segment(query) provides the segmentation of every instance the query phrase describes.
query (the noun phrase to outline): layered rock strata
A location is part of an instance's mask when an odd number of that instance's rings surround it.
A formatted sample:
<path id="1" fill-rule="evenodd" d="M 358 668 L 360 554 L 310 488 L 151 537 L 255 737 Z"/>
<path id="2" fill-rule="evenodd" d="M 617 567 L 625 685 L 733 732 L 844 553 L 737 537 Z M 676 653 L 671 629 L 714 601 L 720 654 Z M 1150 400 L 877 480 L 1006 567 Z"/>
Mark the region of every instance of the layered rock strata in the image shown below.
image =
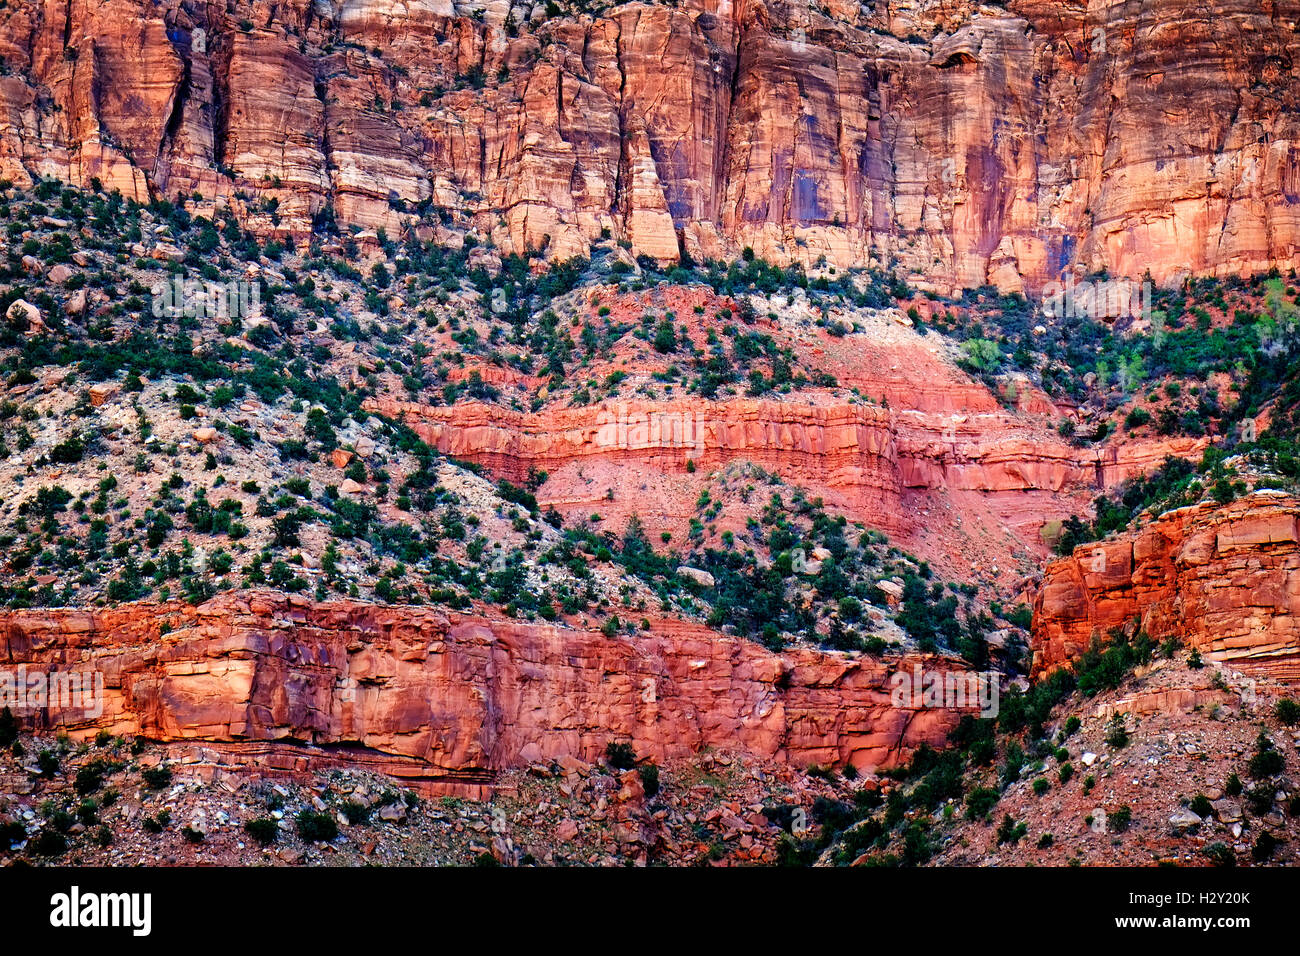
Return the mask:
<path id="1" fill-rule="evenodd" d="M 941 745 L 964 710 L 893 704 L 891 676 L 896 670 L 965 673 L 952 661 L 918 656 L 888 661 L 803 650 L 777 655 L 756 644 L 679 620 L 661 620 L 639 636 L 609 638 L 597 631 L 504 621 L 421 608 L 338 602 L 320 604 L 273 592 L 222 595 L 200 606 L 136 604 L 109 609 L 10 611 L 0 616 L 0 665 L 9 673 L 100 673 L 104 682 L 97 713 L 51 707 L 31 718 L 83 739 L 103 730 L 197 747 L 213 763 L 300 771 L 339 762 L 371 767 L 417 784 L 487 786 L 498 769 L 568 758 L 595 761 L 611 742 L 629 743 L 644 759 L 665 760 L 713 747 L 801 765 L 888 767 L 905 761 L 920 744 Z"/>
<path id="2" fill-rule="evenodd" d="M 1136 441 L 1093 449 L 1076 447 L 1028 428 L 1027 423 L 1004 414 L 926 415 L 865 404 L 804 404 L 757 399 L 715 401 L 689 399 L 669 402 L 615 401 L 579 408 L 513 412 L 477 402 L 440 406 L 368 399 L 366 408 L 410 425 L 422 440 L 452 457 L 485 465 L 496 475 L 520 483 L 534 470 L 552 476 L 539 494 L 549 503 L 577 507 L 598 504 L 611 482 L 586 482 L 564 472 L 585 465 L 627 466 L 627 479 L 635 485 L 656 474 L 683 475 L 692 461 L 699 473 L 734 460 L 747 460 L 830 496 L 857 519 L 897 533 L 911 529 L 913 518 L 902 504 L 907 491 L 1041 492 L 1052 495 L 1105 490 L 1159 465 L 1167 455 L 1195 457 L 1206 442 L 1202 439 Z M 1070 513 L 1078 503 L 1062 498 L 1054 503 L 1036 499 L 1036 507 L 1046 508 L 1039 522 Z M 620 490 L 619 498 L 637 497 L 637 486 Z"/>
<path id="3" fill-rule="evenodd" d="M 1033 671 L 1039 675 L 1074 661 L 1097 637 L 1104 642 L 1113 630 L 1138 626 L 1158 641 L 1175 637 L 1210 660 L 1218 661 L 1244 673 L 1293 683 L 1300 678 L 1300 501 L 1279 491 L 1258 491 L 1227 506 L 1205 503 L 1165 513 L 1134 532 L 1076 549 L 1071 557 L 1049 564 L 1034 604 Z"/>

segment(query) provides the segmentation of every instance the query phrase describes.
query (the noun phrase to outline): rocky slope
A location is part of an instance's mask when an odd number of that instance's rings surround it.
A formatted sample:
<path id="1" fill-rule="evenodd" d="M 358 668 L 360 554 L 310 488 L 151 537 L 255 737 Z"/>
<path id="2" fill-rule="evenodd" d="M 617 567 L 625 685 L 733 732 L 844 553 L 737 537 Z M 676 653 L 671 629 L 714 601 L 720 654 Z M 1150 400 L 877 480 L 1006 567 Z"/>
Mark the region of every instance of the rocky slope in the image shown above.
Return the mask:
<path id="1" fill-rule="evenodd" d="M 1290 687 L 1268 679 L 1251 679 L 1227 664 L 1189 668 L 1182 653 L 1179 660 L 1160 659 L 1140 668 L 1120 686 L 1089 699 L 1071 699 L 1049 727 L 1054 746 L 1030 755 L 1023 770 L 1001 786 L 1001 799 L 988 814 L 969 810 L 952 817 L 934 861 L 937 865 L 1048 866 L 1081 865 L 1126 866 L 1295 865 L 1299 859 L 1300 803 L 1296 798 L 1298 728 L 1275 719 L 1274 708 Z M 1276 758 L 1274 767 L 1256 761 L 1262 729 Z M 1079 722 L 1067 729 L 1069 715 Z"/>
<path id="2" fill-rule="evenodd" d="M 54 215 L 34 194 L 8 190 L 0 209 L 14 238 L 5 301 L 19 297 L 37 316 L 28 328 L 10 318 L 4 394 L 0 404 L 0 484 L 23 489 L 0 506 L 0 520 L 17 520 L 42 486 L 62 488 L 109 523 L 186 507 L 190 497 L 215 496 L 197 508 L 227 508 L 248 538 L 190 537 L 206 553 L 238 554 L 270 538 L 270 519 L 290 501 L 305 518 L 313 500 L 416 528 L 438 503 L 443 537 L 462 525 L 455 504 L 465 500 L 489 540 L 503 542 L 513 515 L 480 513 L 492 486 L 447 463 L 430 470 L 376 414 L 408 425 L 436 451 L 486 467 L 485 476 L 528 485 L 540 505 L 579 525 L 598 515 L 613 535 L 636 513 L 651 536 L 685 542 L 699 523 L 713 548 L 723 530 L 751 537 L 746 513 L 725 530 L 703 520 L 701 500 L 729 467 L 761 469 L 861 526 L 881 529 L 954 580 L 979 572 L 1011 593 L 1046 554 L 1044 528 L 1088 507 L 1092 497 L 1174 455 L 1197 456 L 1208 438 L 1142 431 L 1099 441 L 1067 440 L 1058 429 L 1078 414 L 1063 395 L 1059 407 L 1023 372 L 974 378 L 954 343 L 924 323 L 976 312 L 973 306 L 918 297 L 905 309 L 859 306 L 842 292 L 817 296 L 794 284 L 763 294 L 722 294 L 697 279 L 679 285 L 630 270 L 616 283 L 609 261 L 591 267 L 589 281 L 562 295 L 526 297 L 529 320 L 500 320 L 495 309 L 512 280 L 499 254 L 476 248 L 474 286 L 455 271 L 437 283 L 411 263 L 420 243 L 363 253 L 336 239 L 323 242 L 334 253 L 359 256 L 359 270 L 325 250 L 258 250 L 255 262 L 233 263 L 226 256 L 250 254 L 237 230 L 161 209 L 122 209 L 121 221 L 85 220 L 82 201 L 108 211 L 111 198 L 67 191 Z M 251 314 L 229 322 L 205 313 L 176 319 L 173 339 L 145 341 L 147 295 L 171 269 L 212 269 L 191 246 L 209 245 L 231 281 L 257 283 L 265 298 Z M 372 559 L 354 514 L 333 541 L 350 585 L 374 587 L 357 574 Z M 307 519 L 302 560 L 312 581 L 329 540 Z M 55 586 L 69 594 L 88 581 L 59 579 L 43 557 L 33 590 Z M 89 442 L 94 453 L 72 462 L 59 449 L 67 441 Z M 671 323 L 674 345 L 662 352 L 654 342 L 656 323 Z M 1111 407 L 1101 389 L 1089 402 L 1093 421 Z M 72 531 L 85 515 L 51 503 Z M 538 519 L 532 526 L 549 544 L 556 536 Z M 11 570 L 25 573 L 33 563 L 18 555 Z M 1029 333 L 1046 350 L 1050 335 Z M 430 497 L 426 477 L 444 490 Z"/>
<path id="3" fill-rule="evenodd" d="M 104 735 L 79 746 L 64 738 L 21 735 L 22 757 L 0 750 L 0 861 L 49 861 L 65 865 L 422 866 L 470 865 L 725 866 L 775 863 L 796 811 L 812 824 L 815 806 L 849 797 L 874 783 L 828 775 L 810 776 L 788 766 L 721 751 L 632 768 L 568 757 L 499 773 L 490 800 L 423 796 L 385 776 L 353 767 L 292 775 L 234 773 L 162 745 Z M 43 751 L 47 774 L 35 766 Z"/>
<path id="4" fill-rule="evenodd" d="M 37 175 L 104 184 L 134 197 L 190 195 L 233 204 L 261 231 L 306 235 L 314 217 L 455 241 L 470 227 L 510 252 L 542 248 L 554 259 L 584 254 L 603 231 L 656 259 L 731 257 L 746 245 L 773 261 L 899 264 L 933 287 L 1034 288 L 1072 267 L 1168 280 L 1185 273 L 1240 274 L 1300 264 L 1294 71 L 1300 6 L 1293 2 L 1108 3 L 841 2 L 822 7 L 777 0 L 694 0 L 680 5 L 481 2 L 357 0 L 261 2 L 18 0 L 0 11 L 0 175 L 24 184 Z"/>

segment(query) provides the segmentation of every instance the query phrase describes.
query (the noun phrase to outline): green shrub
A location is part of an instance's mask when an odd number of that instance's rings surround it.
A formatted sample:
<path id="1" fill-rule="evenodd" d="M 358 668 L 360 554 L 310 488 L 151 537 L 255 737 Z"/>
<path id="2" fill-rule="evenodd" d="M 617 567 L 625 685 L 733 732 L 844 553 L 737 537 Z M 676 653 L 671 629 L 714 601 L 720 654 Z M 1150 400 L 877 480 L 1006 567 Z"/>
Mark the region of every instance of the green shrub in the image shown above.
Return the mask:
<path id="1" fill-rule="evenodd" d="M 1272 855 L 1278 844 L 1278 840 L 1271 833 L 1265 832 L 1258 836 L 1252 847 L 1252 859 L 1258 863 L 1266 862 Z"/>
<path id="2" fill-rule="evenodd" d="M 56 830 L 44 829 L 37 838 L 33 848 L 38 855 L 47 856 L 55 856 L 62 855 L 67 849 L 67 841 L 65 836 Z"/>
<path id="3" fill-rule="evenodd" d="M 337 824 L 334 818 L 327 813 L 318 813 L 308 809 L 303 809 L 298 815 L 296 821 L 299 834 L 302 839 L 307 842 L 331 842 L 338 836 Z"/>
<path id="4" fill-rule="evenodd" d="M 1204 848 L 1203 852 L 1211 861 L 1214 866 L 1221 867 L 1235 867 L 1235 857 L 1231 849 L 1221 842 L 1214 842 Z"/>
<path id="5" fill-rule="evenodd" d="M 637 760 L 635 752 L 630 744 L 619 742 L 609 742 L 605 751 L 605 759 L 612 768 L 622 770 L 632 769 L 636 764 Z"/>
<path id="6" fill-rule="evenodd" d="M 1274 776 L 1281 773 L 1285 766 L 1285 761 L 1282 753 L 1277 750 L 1272 742 L 1265 733 L 1261 732 L 1256 741 L 1256 752 L 1249 762 L 1248 771 L 1253 778 L 1258 779 Z"/>
<path id="7" fill-rule="evenodd" d="M 74 779 L 74 788 L 79 795 L 85 795 L 96 792 L 101 786 L 103 777 L 107 770 L 107 766 L 102 760 L 95 760 L 79 769 Z"/>
<path id="8" fill-rule="evenodd" d="M 1007 744 L 1006 757 L 1000 776 L 1005 786 L 1018 779 L 1025 762 L 1025 757 L 1022 749 L 1017 742 L 1013 741 Z"/>
<path id="9" fill-rule="evenodd" d="M 1261 817 L 1266 815 L 1272 810 L 1276 789 L 1270 784 L 1266 782 L 1257 785 L 1245 791 L 1244 796 L 1249 810 L 1253 815 Z"/>
<path id="10" fill-rule="evenodd" d="M 61 464 L 75 464 L 81 461 L 85 453 L 85 445 L 81 437 L 73 436 L 55 445 L 49 452 L 49 458 L 51 462 Z"/>
<path id="11" fill-rule="evenodd" d="M 275 842 L 279 834 L 279 824 L 274 818 L 266 817 L 245 821 L 244 830 L 262 846 L 267 846 Z"/>
<path id="12" fill-rule="evenodd" d="M 172 778 L 171 770 L 168 766 L 161 764 L 155 767 L 145 768 L 141 774 L 147 789 L 160 790 L 170 785 Z"/>
<path id="13" fill-rule="evenodd" d="M 1115 714 L 1109 724 L 1106 739 L 1107 744 L 1118 749 L 1125 747 L 1131 741 L 1122 714 Z"/>
<path id="14" fill-rule="evenodd" d="M 1007 843 L 1016 844 L 1027 832 L 1027 823 L 1014 821 L 1010 815 L 1006 814 L 996 830 L 996 841 L 998 845 Z"/>
<path id="15" fill-rule="evenodd" d="M 970 791 L 966 798 L 967 814 L 970 819 L 987 819 L 991 811 L 1000 799 L 999 791 L 993 788 L 985 787 L 977 787 Z"/>
<path id="16" fill-rule="evenodd" d="M 60 770 L 60 763 L 57 755 L 47 749 L 43 749 L 38 753 L 37 763 L 40 775 L 45 778 L 51 778 Z"/>
<path id="17" fill-rule="evenodd" d="M 27 838 L 26 828 L 20 820 L 7 820 L 0 823 L 0 850 L 8 850 L 15 844 L 23 841 Z"/>
<path id="18" fill-rule="evenodd" d="M 90 826 L 98 823 L 97 814 L 98 807 L 93 799 L 87 799 L 80 804 L 78 808 L 78 816 L 83 824 Z"/>
<path id="19" fill-rule="evenodd" d="M 642 781 L 645 794 L 649 797 L 653 797 L 659 792 L 660 786 L 660 775 L 658 766 L 654 764 L 647 764 L 637 769 Z"/>
<path id="20" fill-rule="evenodd" d="M 370 809 L 365 805 L 356 801 L 349 800 L 343 804 L 342 809 L 350 824 L 354 826 L 363 825 L 369 822 L 370 814 Z"/>

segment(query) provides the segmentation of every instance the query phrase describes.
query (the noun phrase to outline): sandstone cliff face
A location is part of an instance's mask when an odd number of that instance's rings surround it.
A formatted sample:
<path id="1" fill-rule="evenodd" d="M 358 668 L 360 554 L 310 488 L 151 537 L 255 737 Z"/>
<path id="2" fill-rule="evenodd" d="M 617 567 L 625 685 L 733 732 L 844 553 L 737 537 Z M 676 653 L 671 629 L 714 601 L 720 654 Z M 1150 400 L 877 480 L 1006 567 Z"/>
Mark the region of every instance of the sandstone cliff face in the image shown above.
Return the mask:
<path id="1" fill-rule="evenodd" d="M 303 234 L 326 205 L 343 221 L 396 231 L 418 224 L 420 203 L 489 235 L 508 251 L 543 248 L 553 258 L 584 253 L 603 230 L 655 258 L 729 256 L 747 245 L 776 261 L 898 264 L 934 285 L 1032 289 L 1072 267 L 1168 280 L 1188 271 L 1229 274 L 1300 265 L 1300 164 L 1297 160 L 1297 0 L 1067 4 L 1013 0 L 1004 7 L 949 0 L 813 8 L 797 0 L 691 0 L 675 7 L 638 3 L 550 18 L 542 3 L 346 0 L 198 4 L 189 0 L 15 0 L 0 14 L 0 175 L 25 183 L 38 174 L 104 184 L 137 198 L 184 193 L 230 202 L 260 231 Z"/>
<path id="2" fill-rule="evenodd" d="M 415 782 L 471 786 L 488 783 L 497 770 L 565 756 L 594 761 L 611 741 L 630 742 L 641 756 L 660 760 L 715 747 L 793 763 L 877 768 L 904 762 L 921 742 L 940 745 L 961 714 L 956 710 L 893 707 L 889 676 L 924 660 L 917 656 L 890 663 L 804 650 L 776 656 L 757 645 L 684 622 L 667 619 L 635 638 L 608 638 L 597 632 L 515 623 L 426 609 L 341 602 L 319 604 L 271 592 L 223 595 L 203 605 L 127 605 L 104 611 L 52 610 L 6 612 L 0 619 L 0 664 L 54 670 L 95 670 L 104 674 L 105 700 L 101 716 L 70 721 L 68 731 L 81 738 L 101 730 L 203 746 L 218 762 L 304 770 L 341 759 Z M 926 669 L 951 670 L 953 663 L 926 657 Z"/>
<path id="3" fill-rule="evenodd" d="M 1207 503 L 1166 513 L 1135 532 L 1078 548 L 1072 556 L 1049 565 L 1035 603 L 1033 632 L 1034 672 L 1040 674 L 1069 663 L 1086 649 L 1094 635 L 1106 640 L 1110 629 L 1127 626 L 1135 617 L 1152 638 L 1177 637 L 1209 659 L 1222 661 L 1243 672 L 1290 682 L 1300 681 L 1300 502 L 1280 492 L 1258 491 L 1224 508 Z"/>
<path id="4" fill-rule="evenodd" d="M 617 487 L 616 499 L 642 502 L 641 512 L 673 513 L 672 492 L 655 495 L 650 509 L 643 488 L 657 475 L 682 483 L 690 461 L 703 473 L 733 460 L 751 461 L 814 490 L 858 520 L 898 534 L 912 530 L 918 517 L 903 502 L 909 490 L 1016 495 L 1031 512 L 1032 538 L 1043 522 L 1072 513 L 1093 495 L 1160 464 L 1166 455 L 1194 458 L 1204 446 L 1205 439 L 1138 441 L 1095 449 L 1075 447 L 1030 428 L 1028 421 L 978 405 L 974 414 L 933 414 L 848 403 L 804 404 L 758 399 L 715 401 L 692 399 L 667 402 L 615 401 L 579 408 L 515 412 L 472 402 L 438 406 L 368 399 L 366 408 L 406 422 L 424 441 L 450 456 L 488 466 L 494 474 L 521 483 L 533 469 L 550 475 L 539 494 L 546 503 L 580 510 L 602 505 L 607 488 Z M 688 517 L 695 491 L 680 494 Z M 977 395 L 996 408 L 985 389 Z M 600 482 L 592 476 L 603 465 Z"/>

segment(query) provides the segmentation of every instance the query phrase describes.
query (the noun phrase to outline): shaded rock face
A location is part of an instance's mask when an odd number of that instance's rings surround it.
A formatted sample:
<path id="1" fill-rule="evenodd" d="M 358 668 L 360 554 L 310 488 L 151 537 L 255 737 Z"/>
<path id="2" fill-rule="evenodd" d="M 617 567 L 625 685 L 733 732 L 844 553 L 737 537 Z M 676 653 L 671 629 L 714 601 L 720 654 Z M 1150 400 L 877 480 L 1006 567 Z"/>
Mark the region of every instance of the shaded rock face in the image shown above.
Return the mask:
<path id="1" fill-rule="evenodd" d="M 1300 265 L 1295 57 L 1300 2 L 1243 0 L 1074 3 L 1010 0 L 1005 7 L 941 0 L 819 7 L 778 0 L 691 0 L 674 7 L 629 3 L 592 15 L 549 17 L 543 4 L 457 6 L 449 0 L 301 0 L 203 5 L 184 0 L 16 0 L 0 12 L 0 175 L 24 184 L 37 174 L 103 184 L 137 198 L 185 193 L 231 202 L 258 231 L 303 234 L 326 206 L 343 222 L 400 231 L 420 203 L 461 214 L 508 251 L 539 249 L 558 259 L 586 252 L 603 231 L 654 258 L 735 256 L 744 245 L 775 261 L 826 259 L 836 265 L 898 264 L 940 287 L 994 285 L 1030 291 L 1074 268 L 1172 280 L 1187 272 L 1233 274 Z"/>
<path id="2" fill-rule="evenodd" d="M 1244 673 L 1290 682 L 1300 681 L 1300 501 L 1278 492 L 1258 491 L 1228 506 L 1203 504 L 1169 512 L 1134 533 L 1076 549 L 1071 557 L 1048 566 L 1035 602 L 1033 632 L 1034 672 L 1039 675 L 1071 662 L 1088 647 L 1094 634 L 1104 640 L 1112 629 L 1128 626 L 1135 618 L 1153 639 L 1176 637 L 1208 659 L 1223 662 Z"/>
<path id="3" fill-rule="evenodd" d="M 416 782 L 484 784 L 500 769 L 563 757 L 595 761 L 612 741 L 630 742 L 640 756 L 660 760 L 714 747 L 802 765 L 888 767 L 906 761 L 920 744 L 942 745 L 963 710 L 894 706 L 890 676 L 919 664 L 932 673 L 960 669 L 950 661 L 913 656 L 888 663 L 811 651 L 774 654 L 755 644 L 677 620 L 660 621 L 635 638 L 609 638 L 598 632 L 497 621 L 427 609 L 342 602 L 317 604 L 272 592 L 221 596 L 201 606 L 136 604 L 100 611 L 42 610 L 8 612 L 0 618 L 0 667 L 102 672 L 105 698 L 99 716 L 76 714 L 66 728 L 80 738 L 101 730 L 202 746 L 227 760 L 302 771 L 338 758 Z"/>

